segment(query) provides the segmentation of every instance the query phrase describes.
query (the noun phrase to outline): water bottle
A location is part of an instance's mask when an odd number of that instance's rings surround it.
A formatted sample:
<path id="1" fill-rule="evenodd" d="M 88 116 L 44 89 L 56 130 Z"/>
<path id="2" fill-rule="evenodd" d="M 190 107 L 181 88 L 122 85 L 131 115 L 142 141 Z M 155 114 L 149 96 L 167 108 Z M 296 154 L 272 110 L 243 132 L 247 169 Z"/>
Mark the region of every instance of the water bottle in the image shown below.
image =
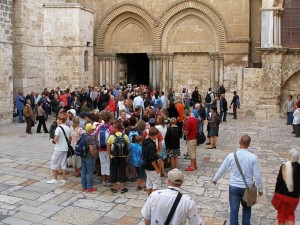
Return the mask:
<path id="1" fill-rule="evenodd" d="M 115 155 L 113 154 L 114 152 L 114 143 L 113 145 L 112 143 L 111 148 L 110 150 L 112 155 Z"/>

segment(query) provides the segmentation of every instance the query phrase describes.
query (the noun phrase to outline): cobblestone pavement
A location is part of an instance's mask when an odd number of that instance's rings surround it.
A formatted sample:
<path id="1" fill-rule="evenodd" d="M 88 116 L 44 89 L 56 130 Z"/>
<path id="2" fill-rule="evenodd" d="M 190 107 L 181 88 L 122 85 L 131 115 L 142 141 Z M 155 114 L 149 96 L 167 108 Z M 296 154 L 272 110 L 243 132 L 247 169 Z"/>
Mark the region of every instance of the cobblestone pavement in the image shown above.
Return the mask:
<path id="1" fill-rule="evenodd" d="M 34 127 L 34 134 L 30 135 L 25 134 L 25 124 L 14 123 L 14 124 L 0 127 L 0 224 L 20 224 L 24 225 L 31 224 L 49 224 L 53 225 L 76 224 L 143 224 L 140 211 L 147 197 L 144 191 L 135 192 L 136 184 L 128 182 L 129 192 L 124 194 L 112 194 L 107 187 L 103 187 L 99 177 L 95 177 L 95 185 L 99 190 L 94 193 L 81 192 L 80 178 L 72 176 L 71 168 L 66 186 L 48 185 L 46 181 L 51 178 L 49 161 L 54 148 L 49 140 L 47 134 L 36 134 Z M 205 225 L 223 225 L 226 220 L 229 225 L 228 183 L 229 173 L 219 180 L 217 186 L 211 185 L 211 179 L 226 155 L 237 148 L 240 135 L 249 134 L 252 139 L 251 149 L 258 155 L 264 184 L 264 196 L 259 198 L 258 203 L 253 207 L 252 220 L 253 225 L 267 225 L 276 224 L 276 213 L 270 203 L 273 193 L 277 175 L 281 162 L 285 161 L 287 152 L 291 147 L 298 148 L 299 144 L 291 133 L 291 126 L 285 126 L 285 119 L 252 119 L 246 119 L 233 120 L 229 119 L 227 123 L 220 124 L 220 136 L 217 149 L 211 150 L 205 149 L 204 145 L 197 148 L 198 165 L 198 171 L 185 173 L 185 181 L 183 185 L 183 192 L 189 194 L 195 201 Z M 181 170 L 188 165 L 188 160 L 181 158 L 180 163 Z M 296 212 L 297 220 L 296 224 L 300 224 L 299 207 Z M 182 153 L 186 152 L 186 145 L 182 142 Z M 163 182 L 164 188 L 167 183 Z"/>

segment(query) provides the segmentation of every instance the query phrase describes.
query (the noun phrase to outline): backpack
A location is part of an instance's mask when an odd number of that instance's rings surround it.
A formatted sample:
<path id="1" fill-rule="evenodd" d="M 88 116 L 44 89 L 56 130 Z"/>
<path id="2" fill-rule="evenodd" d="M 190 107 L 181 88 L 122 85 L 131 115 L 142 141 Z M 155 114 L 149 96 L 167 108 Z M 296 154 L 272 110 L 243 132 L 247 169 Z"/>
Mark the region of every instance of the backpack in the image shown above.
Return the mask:
<path id="1" fill-rule="evenodd" d="M 101 125 L 100 128 L 98 135 L 99 147 L 102 149 L 106 149 L 107 147 L 107 141 L 110 135 L 109 126 L 105 124 L 103 125 Z"/>
<path id="2" fill-rule="evenodd" d="M 133 131 L 130 131 L 128 136 L 129 138 L 130 143 L 136 143 L 136 136 L 138 136 L 139 135 L 137 131 L 135 130 L 131 130 Z"/>
<path id="3" fill-rule="evenodd" d="M 238 106 L 240 106 L 240 101 L 238 96 L 235 102 L 235 105 Z"/>
<path id="4" fill-rule="evenodd" d="M 206 104 L 207 103 L 210 103 L 212 99 L 211 98 L 211 94 L 207 92 L 205 99 Z"/>
<path id="5" fill-rule="evenodd" d="M 76 156 L 85 157 L 87 155 L 87 151 L 89 150 L 86 146 L 86 142 L 87 134 L 82 134 L 80 138 L 77 142 L 75 148 L 75 154 Z"/>
<path id="6" fill-rule="evenodd" d="M 120 135 L 120 137 L 115 134 L 114 135 L 115 139 L 113 144 L 111 148 L 111 152 L 112 156 L 116 157 L 123 156 L 127 156 L 129 154 L 128 149 L 127 143 L 124 137 L 124 136 L 123 132 L 121 137 Z"/>
<path id="7" fill-rule="evenodd" d="M 55 135 L 55 131 L 58 125 L 56 121 L 55 121 L 50 125 L 49 132 L 49 139 L 54 139 Z"/>
<path id="8" fill-rule="evenodd" d="M 204 133 L 202 132 L 198 132 L 197 135 L 197 143 L 198 145 L 202 144 L 206 141 L 206 137 Z"/>

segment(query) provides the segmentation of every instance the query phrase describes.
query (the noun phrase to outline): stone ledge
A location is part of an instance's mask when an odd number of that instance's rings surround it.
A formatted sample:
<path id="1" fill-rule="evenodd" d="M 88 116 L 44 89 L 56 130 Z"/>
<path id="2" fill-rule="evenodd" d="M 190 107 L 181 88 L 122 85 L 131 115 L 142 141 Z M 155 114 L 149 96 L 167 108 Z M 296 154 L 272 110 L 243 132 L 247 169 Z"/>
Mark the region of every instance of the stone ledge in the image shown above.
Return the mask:
<path id="1" fill-rule="evenodd" d="M 78 8 L 86 11 L 92 13 L 96 12 L 95 11 L 91 9 L 85 7 L 80 4 L 82 3 L 45 3 L 42 5 L 46 8 Z"/>
<path id="2" fill-rule="evenodd" d="M 274 53 L 281 54 L 285 54 L 290 53 L 299 54 L 300 52 L 300 48 L 292 48 L 280 47 L 276 47 L 264 48 L 258 47 L 256 48 L 258 52 L 265 54 Z"/>

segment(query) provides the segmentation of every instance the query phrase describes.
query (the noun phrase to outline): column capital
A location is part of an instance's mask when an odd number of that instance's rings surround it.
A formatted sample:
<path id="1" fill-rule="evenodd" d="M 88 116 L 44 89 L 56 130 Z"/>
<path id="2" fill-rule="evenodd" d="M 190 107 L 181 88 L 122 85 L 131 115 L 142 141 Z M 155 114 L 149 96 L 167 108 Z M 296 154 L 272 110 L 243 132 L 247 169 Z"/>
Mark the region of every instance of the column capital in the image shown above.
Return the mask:
<path id="1" fill-rule="evenodd" d="M 214 60 L 219 59 L 220 55 L 218 52 L 212 52 L 210 53 L 209 54 L 210 60 Z"/>
<path id="2" fill-rule="evenodd" d="M 117 55 L 112 53 L 107 53 L 109 54 L 100 54 L 96 55 L 98 56 L 98 59 L 106 61 L 115 61 L 117 59 Z"/>
<path id="3" fill-rule="evenodd" d="M 150 53 L 146 54 L 148 55 L 149 60 L 162 60 L 173 59 L 174 53 Z"/>

